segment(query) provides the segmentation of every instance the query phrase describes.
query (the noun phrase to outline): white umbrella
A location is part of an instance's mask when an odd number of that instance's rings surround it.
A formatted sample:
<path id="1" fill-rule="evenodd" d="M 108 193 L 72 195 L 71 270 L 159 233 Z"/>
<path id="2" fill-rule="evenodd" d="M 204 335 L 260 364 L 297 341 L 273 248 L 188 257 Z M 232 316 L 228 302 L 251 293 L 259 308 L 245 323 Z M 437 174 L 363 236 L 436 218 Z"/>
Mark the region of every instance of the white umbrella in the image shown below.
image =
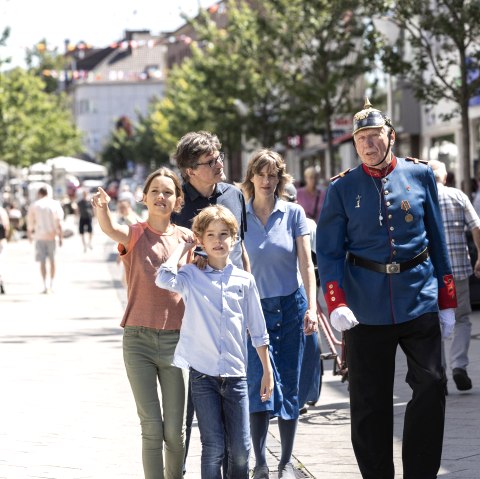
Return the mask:
<path id="1" fill-rule="evenodd" d="M 91 162 L 72 157 L 59 156 L 54 158 L 49 159 L 45 162 L 50 168 L 60 169 L 64 169 L 66 173 L 69 173 L 79 177 L 91 176 L 96 177 L 103 177 L 107 175 L 107 170 L 104 166 Z"/>

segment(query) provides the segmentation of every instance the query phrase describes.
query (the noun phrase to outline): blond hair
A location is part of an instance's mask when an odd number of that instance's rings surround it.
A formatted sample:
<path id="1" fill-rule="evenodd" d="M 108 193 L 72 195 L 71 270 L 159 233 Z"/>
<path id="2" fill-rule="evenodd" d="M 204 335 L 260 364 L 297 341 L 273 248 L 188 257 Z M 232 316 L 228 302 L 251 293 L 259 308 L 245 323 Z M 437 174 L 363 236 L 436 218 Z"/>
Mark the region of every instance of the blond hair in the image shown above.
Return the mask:
<path id="1" fill-rule="evenodd" d="M 224 223 L 229 231 L 230 235 L 233 239 L 236 239 L 238 234 L 238 224 L 236 219 L 232 212 L 227 208 L 221 205 L 212 205 L 201 210 L 199 214 L 194 218 L 192 226 L 192 231 L 200 240 L 211 223 L 215 221 L 220 221 Z"/>

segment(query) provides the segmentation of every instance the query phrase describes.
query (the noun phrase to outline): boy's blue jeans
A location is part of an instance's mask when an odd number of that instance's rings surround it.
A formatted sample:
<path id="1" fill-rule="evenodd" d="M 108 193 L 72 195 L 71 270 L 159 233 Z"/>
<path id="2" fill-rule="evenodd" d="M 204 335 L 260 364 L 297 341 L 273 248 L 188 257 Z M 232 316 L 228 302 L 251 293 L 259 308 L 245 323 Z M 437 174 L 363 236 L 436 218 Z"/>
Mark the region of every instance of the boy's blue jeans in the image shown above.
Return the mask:
<path id="1" fill-rule="evenodd" d="M 249 414 L 248 403 L 248 390 L 246 377 L 215 377 L 204 374 L 192 368 L 190 372 L 190 386 L 202 443 L 201 470 L 201 479 L 222 479 L 221 470 L 225 448 L 228 452 L 228 464 L 227 479 L 248 479 L 249 473 L 248 461 L 250 449 Z"/>

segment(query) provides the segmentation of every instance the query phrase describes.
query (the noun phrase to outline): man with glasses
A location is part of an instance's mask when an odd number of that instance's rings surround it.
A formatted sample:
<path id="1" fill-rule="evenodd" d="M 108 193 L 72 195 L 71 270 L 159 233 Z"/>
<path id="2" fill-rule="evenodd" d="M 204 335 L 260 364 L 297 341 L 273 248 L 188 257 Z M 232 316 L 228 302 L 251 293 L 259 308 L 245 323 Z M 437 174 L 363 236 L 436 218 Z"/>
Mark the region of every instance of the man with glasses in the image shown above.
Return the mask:
<path id="1" fill-rule="evenodd" d="M 250 266 L 243 240 L 246 229 L 246 211 L 245 202 L 242 192 L 236 186 L 223 182 L 226 178 L 224 172 L 224 153 L 220 151 L 221 145 L 217 135 L 204 131 L 190 132 L 183 136 L 178 143 L 174 157 L 183 179 L 184 204 L 180 212 L 172 214 L 172 222 L 180 226 L 191 228 L 194 217 L 205 207 L 217 204 L 227 207 L 234 215 L 239 226 L 239 237 L 230 254 L 230 259 L 235 266 L 250 271 Z M 193 404 L 189 388 L 186 419 L 186 440 L 185 463 L 187 458 L 194 412 Z M 225 448 L 224 465 L 224 477 L 226 477 L 226 469 L 228 462 L 227 451 Z"/>
<path id="2" fill-rule="evenodd" d="M 239 225 L 239 239 L 235 245 L 230 256 L 231 261 L 239 268 L 250 270 L 248 256 L 244 248 L 243 239 L 246 228 L 246 212 L 243 194 L 238 188 L 225 182 L 224 165 L 224 153 L 220 151 L 221 145 L 217 135 L 204 131 L 186 133 L 177 144 L 177 149 L 174 157 L 184 180 L 183 189 L 185 202 L 181 212 L 172 215 L 172 221 L 179 226 L 191 228 L 193 218 L 204 208 L 211 205 L 220 204 L 226 207 L 234 214 Z"/>

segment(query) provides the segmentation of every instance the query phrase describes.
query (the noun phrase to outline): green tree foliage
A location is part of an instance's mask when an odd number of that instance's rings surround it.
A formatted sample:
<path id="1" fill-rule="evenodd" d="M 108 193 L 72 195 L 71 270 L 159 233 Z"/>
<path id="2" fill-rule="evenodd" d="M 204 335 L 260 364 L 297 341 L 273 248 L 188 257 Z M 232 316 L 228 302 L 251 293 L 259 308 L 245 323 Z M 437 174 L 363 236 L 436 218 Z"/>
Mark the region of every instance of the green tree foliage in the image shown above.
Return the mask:
<path id="1" fill-rule="evenodd" d="M 115 177 L 127 176 L 129 165 L 135 158 L 134 135 L 133 128 L 130 121 L 127 117 L 120 117 L 117 121 L 109 141 L 101 153 L 102 163 L 107 166 L 111 174 Z"/>
<path id="2" fill-rule="evenodd" d="M 0 35 L 0 48 L 5 46 L 10 32 L 10 30 L 7 26 Z M 0 56 L 0 69 L 1 71 L 2 65 L 9 63 L 10 59 L 11 58 L 2 58 L 1 54 Z"/>
<path id="3" fill-rule="evenodd" d="M 262 145 L 271 147 L 279 143 L 285 144 L 288 136 L 307 133 L 326 133 L 331 143 L 332 137 L 330 122 L 334 116 L 347 109 L 352 111 L 348 102 L 354 81 L 371 68 L 376 50 L 377 37 L 370 21 L 362 19 L 361 2 L 350 0 L 329 1 L 325 0 L 267 0 L 259 2 L 232 1 L 226 1 L 227 21 L 223 28 L 218 27 L 206 11 L 192 22 L 198 40 L 192 44 L 192 58 L 172 70 L 168 81 L 166 98 L 158 103 L 151 113 L 156 118 L 150 123 L 156 126 L 154 137 L 166 150 L 174 147 L 174 142 L 188 130 L 211 129 L 218 134 L 231 157 L 239 151 L 242 133 L 248 138 L 255 139 Z M 243 111 L 238 108 L 238 104 L 244 105 Z"/>
<path id="4" fill-rule="evenodd" d="M 262 27 L 274 41 L 272 55 L 280 56 L 284 71 L 282 77 L 285 84 L 284 90 L 290 93 L 288 107 L 283 109 L 289 118 L 295 118 L 296 122 L 290 122 L 290 134 L 299 133 L 324 133 L 329 146 L 330 159 L 333 163 L 333 133 L 331 128 L 333 117 L 346 113 L 351 114 L 353 99 L 356 108 L 364 94 L 363 87 L 355 91 L 354 86 L 358 79 L 362 86 L 364 74 L 371 71 L 378 48 L 379 37 L 374 28 L 367 7 L 371 10 L 375 2 L 365 2 L 353 0 L 277 0 L 262 3 L 265 7 L 265 15 L 259 17 Z"/>
<path id="5" fill-rule="evenodd" d="M 166 119 L 159 113 L 150 115 L 140 116 L 135 135 L 133 136 L 135 155 L 135 162 L 146 165 L 151 171 L 163 165 L 168 165 L 169 161 L 169 156 L 168 152 L 173 151 L 175 145 L 165 145 L 161 139 L 164 132 L 168 131 L 162 123 Z"/>
<path id="6" fill-rule="evenodd" d="M 463 156 L 463 177 L 469 180 L 471 172 L 469 118 L 469 102 L 473 96 L 480 96 L 480 77 L 479 73 L 480 59 L 480 2 L 476 0 L 437 0 L 433 2 L 428 0 L 404 0 L 400 2 L 387 2 L 388 11 L 391 21 L 399 27 L 403 33 L 396 45 L 386 49 L 384 60 L 386 67 L 393 73 L 400 73 L 409 79 L 417 97 L 427 104 L 434 105 L 441 100 L 450 100 L 456 107 L 453 114 L 461 115 Z M 404 41 L 408 44 L 411 57 L 405 57 Z M 465 181 L 465 190 L 469 195 L 471 186 L 469 181 Z"/>
<path id="7" fill-rule="evenodd" d="M 42 78 L 45 83 L 45 91 L 50 93 L 57 92 L 59 85 L 58 79 L 54 73 L 64 70 L 66 65 L 66 60 L 63 55 L 59 55 L 57 49 L 49 49 L 48 44 L 46 39 L 41 39 L 34 47 L 27 49 L 26 58 L 27 69 L 32 73 Z"/>
<path id="8" fill-rule="evenodd" d="M 28 166 L 33 163 L 46 160 L 48 158 L 61 155 L 75 155 L 81 151 L 81 137 L 73 122 L 67 100 L 64 95 L 53 95 L 45 92 L 45 83 L 33 74 L 18 68 L 0 74 L 0 159 L 12 165 Z"/>

